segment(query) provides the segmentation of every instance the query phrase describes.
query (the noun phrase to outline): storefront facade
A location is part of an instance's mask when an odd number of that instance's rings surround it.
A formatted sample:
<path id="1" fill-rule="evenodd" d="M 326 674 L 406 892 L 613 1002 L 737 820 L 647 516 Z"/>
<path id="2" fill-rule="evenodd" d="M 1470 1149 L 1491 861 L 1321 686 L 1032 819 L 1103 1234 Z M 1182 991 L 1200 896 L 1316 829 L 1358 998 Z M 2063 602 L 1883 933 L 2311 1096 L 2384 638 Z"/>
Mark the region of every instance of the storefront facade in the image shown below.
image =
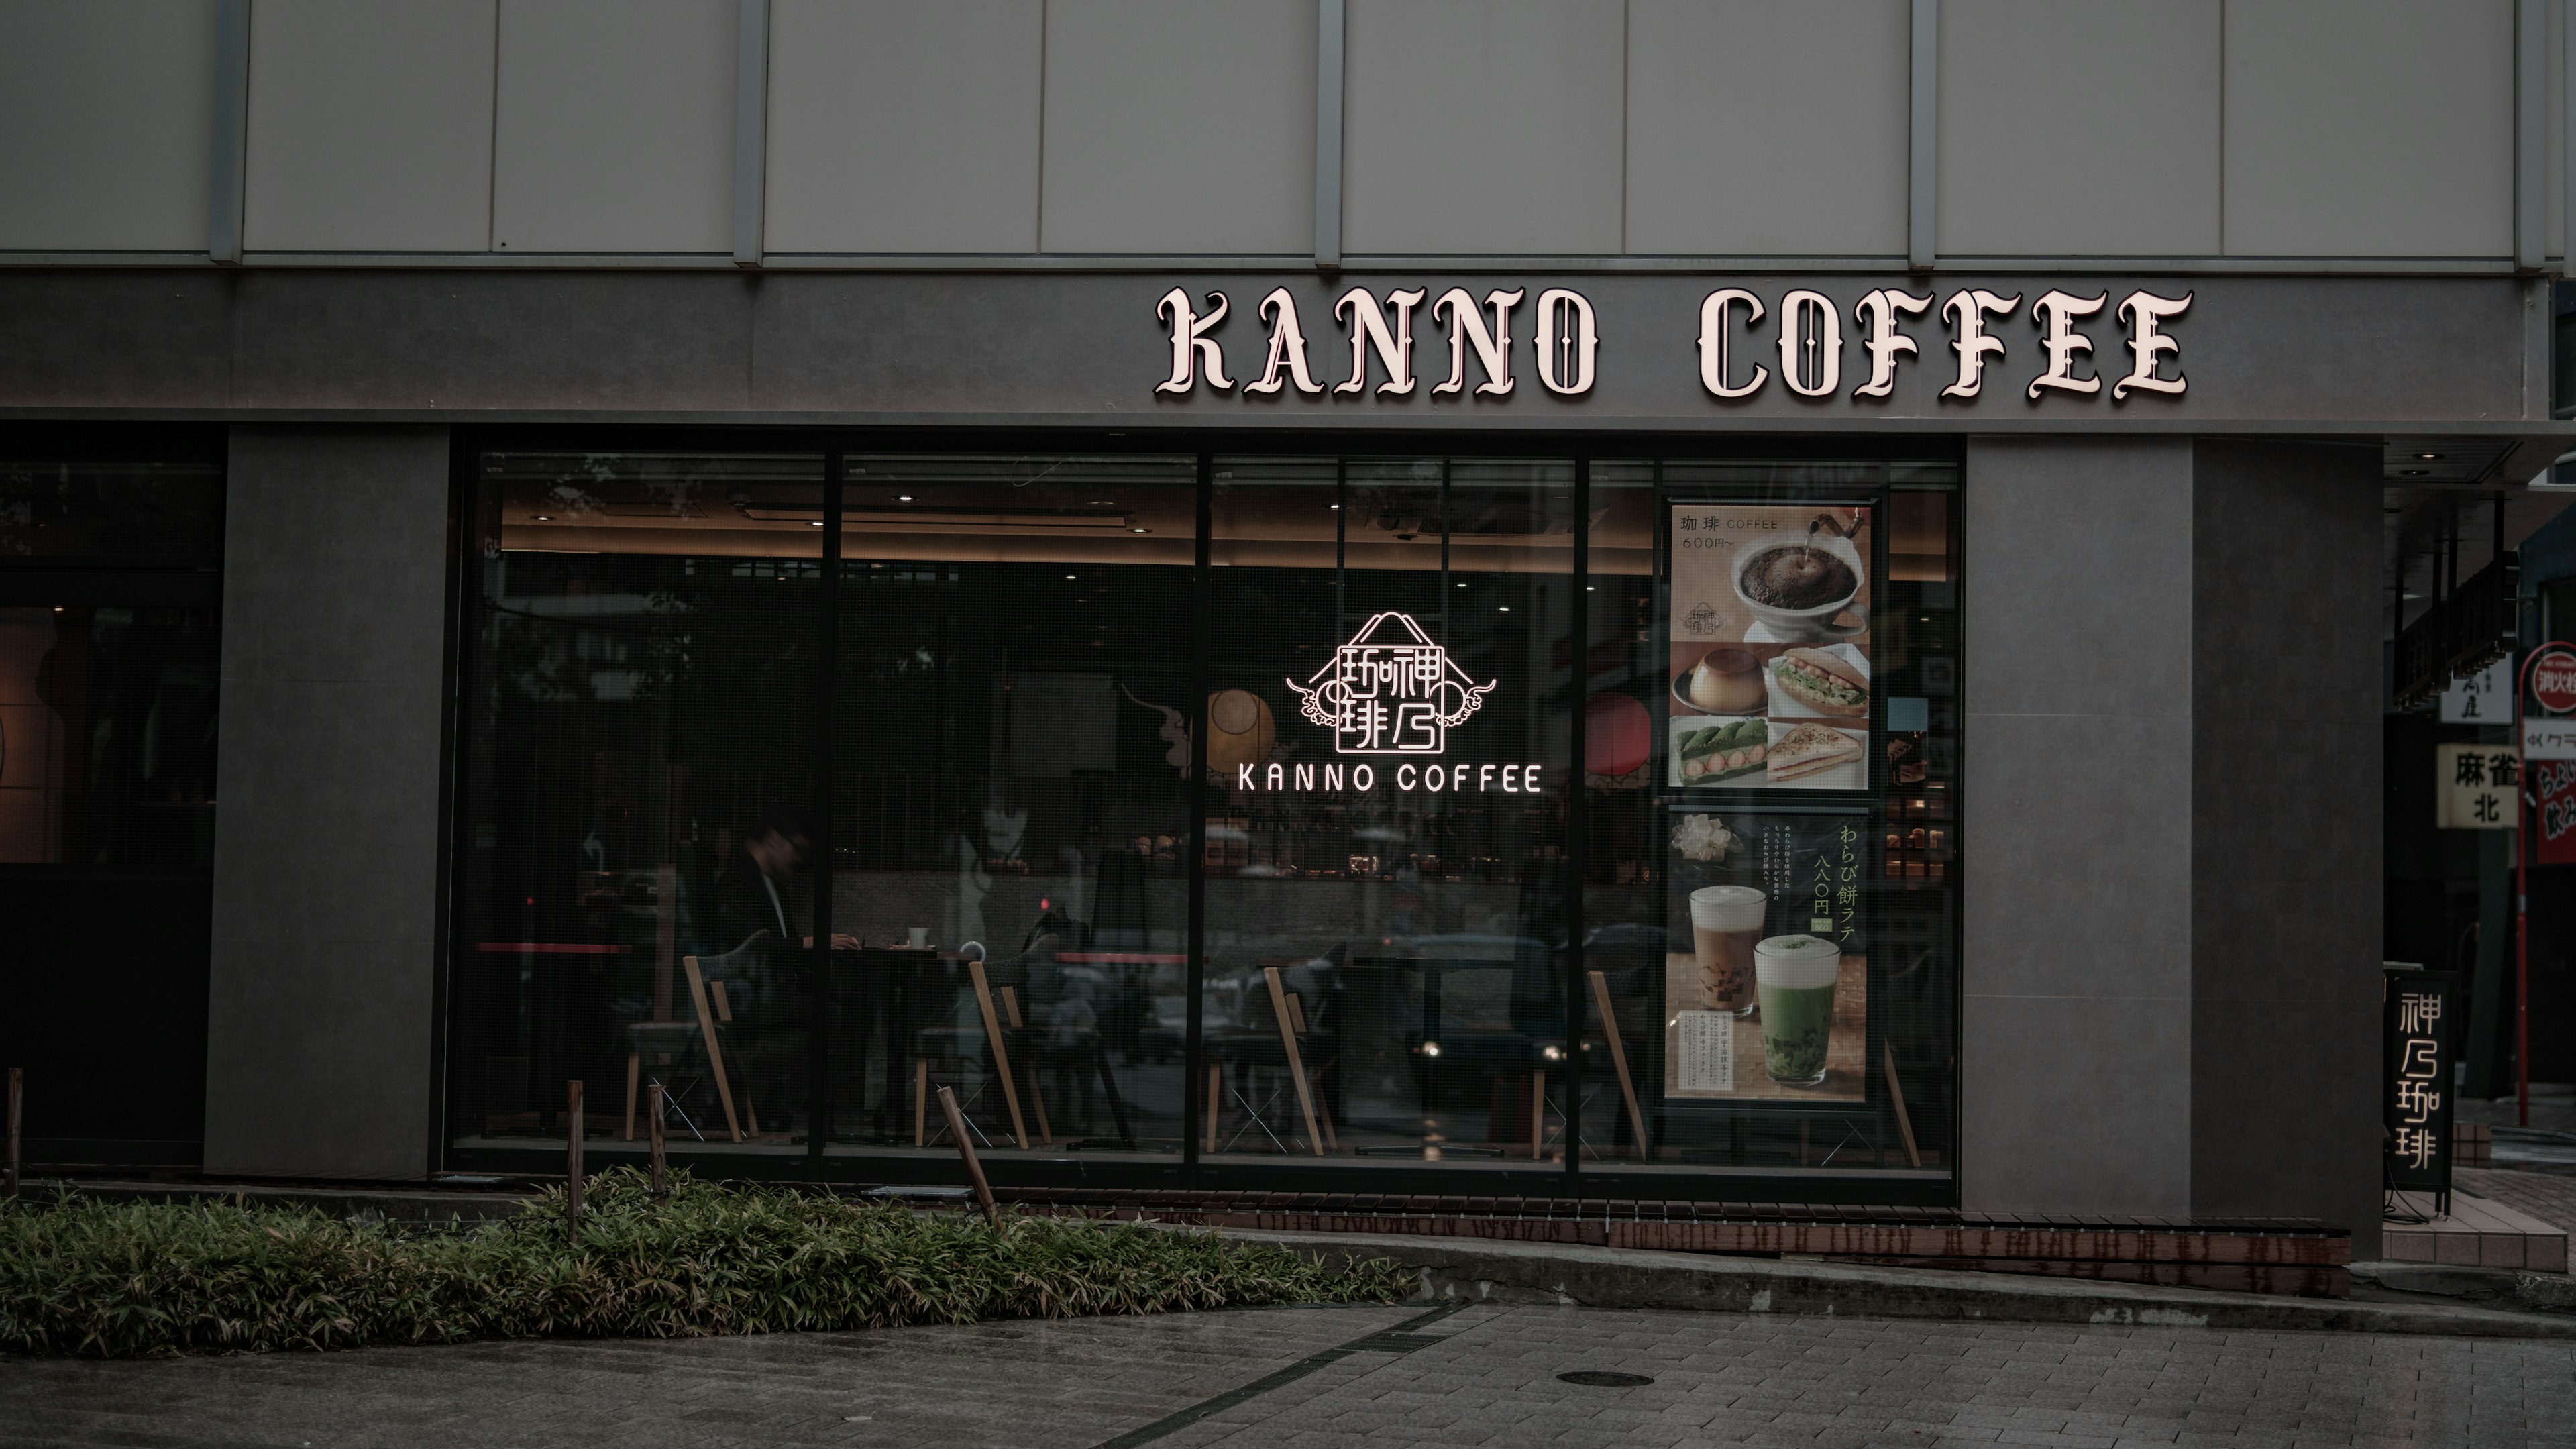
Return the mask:
<path id="1" fill-rule="evenodd" d="M 586 1083 L 593 1161 L 631 1151 L 658 1084 L 675 1152 L 709 1171 L 854 1183 L 953 1177 L 935 1092 L 954 1091 L 1000 1182 L 1921 1205 L 2137 1217 L 2305 1216 L 2376 1231 L 2381 742 L 2391 488 L 2513 493 L 2568 445 L 2552 407 L 2553 174 L 2512 162 L 2549 135 L 2517 8 L 2425 35 L 2404 9 L 2335 72 L 2265 6 L 2067 19 L 1972 4 L 1858 6 L 1831 26 L 1754 7 L 1002 7 L 967 19 L 788 4 L 688 5 L 618 38 L 563 7 L 482 6 L 470 24 L 208 6 L 216 168 L 196 258 L 81 240 L 152 222 L 60 184 L 0 275 L 12 556 L 0 563 L 26 679 L 11 737 L 51 739 L 9 885 L 68 971 L 38 971 L 49 1021 L 111 1020 L 116 994 L 204 1004 L 159 1028 L 202 1061 L 50 1026 L 13 1043 L 90 1112 L 30 1106 L 58 1158 L 336 1179 L 559 1171 L 567 1080 Z M 99 848 L 109 743 L 163 735 L 199 674 L 220 684 L 209 783 L 153 761 L 125 799 L 206 817 L 153 899 L 204 902 L 196 955 L 99 944 L 143 860 Z M 2043 57 L 2150 53 L 2185 79 L 2168 129 L 2107 161 L 2020 136 L 1981 80 L 2013 45 Z M 2312 105 L 2430 45 L 2441 120 L 2402 153 L 2217 96 L 2299 89 Z M 1756 164 L 1675 145 L 1792 99 L 1753 44 L 1889 72 Z M 155 703 L 68 711 L 64 662 L 158 628 Z M 428 66 L 483 78 L 482 199 L 439 167 L 475 163 Z M 2323 157 L 2373 175 L 2374 207 L 2292 184 Z M 404 188 L 312 139 L 321 120 L 364 131 Z M 1130 52 L 1153 33 L 1171 94 L 1142 95 Z M 369 96 L 311 70 L 316 55 L 377 77 Z M 819 87 L 835 56 L 876 88 Z M 101 1082 L 153 1078 L 129 1111 Z"/>

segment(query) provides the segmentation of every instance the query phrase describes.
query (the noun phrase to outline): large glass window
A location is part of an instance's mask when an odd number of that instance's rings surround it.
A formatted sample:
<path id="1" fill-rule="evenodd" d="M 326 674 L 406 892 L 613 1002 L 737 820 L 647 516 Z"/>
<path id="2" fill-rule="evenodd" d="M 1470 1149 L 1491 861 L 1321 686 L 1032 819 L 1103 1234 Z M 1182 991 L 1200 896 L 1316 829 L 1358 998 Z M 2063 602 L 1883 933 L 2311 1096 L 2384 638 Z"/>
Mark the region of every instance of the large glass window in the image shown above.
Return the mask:
<path id="1" fill-rule="evenodd" d="M 639 1137 L 657 1085 L 674 1150 L 727 1153 L 744 1170 L 936 1181 L 954 1171 L 942 1090 L 998 1177 L 1068 1184 L 1095 1170 L 1161 1183 L 1372 1182 L 1483 1171 L 1533 1194 L 1645 1172 L 1664 1195 L 1947 1199 L 1955 1084 L 1958 525 L 1953 465 L 1445 456 L 834 451 L 478 454 L 460 781 L 450 1114 L 456 1166 L 561 1141 L 564 1080 L 589 1082 L 593 1131 Z"/>
<path id="2" fill-rule="evenodd" d="M 1181 1081 L 1186 1046 L 1189 651 L 1197 469 L 1191 457 L 850 456 L 845 465 L 833 724 L 835 927 L 832 1138 L 850 1150 L 954 1154 L 935 1092 L 949 1088 L 980 1148 L 1103 1156 L 1178 1154 L 1184 1129 Z"/>
<path id="3" fill-rule="evenodd" d="M 1945 1178 L 1952 1154 L 1956 908 L 1958 611 L 1955 471 L 1946 465 L 1612 462 L 1594 466 L 1587 751 L 1586 982 L 1619 1023 L 1627 1066 L 1588 1076 L 1587 1145 L 1628 1168 L 1773 1177 L 1854 1168 Z"/>
<path id="4" fill-rule="evenodd" d="M 1202 1150 L 1213 1155 L 1333 1156 L 1361 1163 L 1544 1163 L 1564 1152 L 1561 1112 L 1547 1094 L 1564 1051 L 1570 667 L 1558 648 L 1573 636 L 1575 473 L 1571 461 L 1220 459 L 1216 460 L 1210 637 Z"/>
<path id="5" fill-rule="evenodd" d="M 110 437 L 54 432 L 0 434 L 0 912 L 8 947 L 0 953 L 0 1058 L 27 1071 L 29 1159 L 52 1163 L 181 1165 L 198 1159 L 202 1130 L 214 808 L 224 476 L 214 434 L 141 430 Z"/>
<path id="6" fill-rule="evenodd" d="M 820 757 L 817 708 L 824 460 L 819 454 L 527 453 L 487 453 L 479 459 L 469 661 L 462 675 L 462 819 L 452 971 L 451 1133 L 466 1150 L 531 1138 L 562 1140 L 566 1081 L 586 1082 L 588 1120 L 629 1139 L 655 1084 L 664 1088 L 674 1151 L 713 1145 L 776 1156 L 795 1152 L 807 1107 L 808 1010 Z"/>

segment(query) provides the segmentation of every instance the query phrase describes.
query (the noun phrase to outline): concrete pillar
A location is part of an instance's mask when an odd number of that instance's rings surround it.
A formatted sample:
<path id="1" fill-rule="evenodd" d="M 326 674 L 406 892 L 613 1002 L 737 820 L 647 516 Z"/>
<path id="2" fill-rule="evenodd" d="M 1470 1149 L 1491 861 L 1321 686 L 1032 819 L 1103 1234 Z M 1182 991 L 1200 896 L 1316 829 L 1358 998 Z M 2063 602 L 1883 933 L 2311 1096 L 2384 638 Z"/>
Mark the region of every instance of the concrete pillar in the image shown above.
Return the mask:
<path id="1" fill-rule="evenodd" d="M 230 440 L 219 730 L 222 744 L 215 850 L 204 1163 L 208 1173 L 418 1179 L 431 1167 L 435 942 L 437 937 L 441 752 L 449 542 L 449 444 L 445 429 L 311 429 L 240 427 Z"/>
<path id="2" fill-rule="evenodd" d="M 2357 1257 L 2378 1253 L 2377 1061 L 2381 913 L 2379 461 L 2375 446 L 2045 438 L 1972 441 L 1967 458 L 1962 1203 L 1980 1211 L 2185 1217 L 2303 1216 L 2351 1227 Z"/>
<path id="3" fill-rule="evenodd" d="M 1965 469 L 1964 768 L 1961 1193 L 1970 1210 L 2183 1217 L 2191 1211 L 2192 1083 L 2193 482 L 2189 440 L 1972 439 Z"/>
<path id="4" fill-rule="evenodd" d="M 2379 1014 L 2383 925 L 2382 460 L 2377 445 L 2201 441 L 2194 446 L 2193 572 L 2197 599 L 2193 647 L 2192 1212 L 2195 1217 L 2308 1216 L 2351 1225 L 2357 1258 L 2376 1257 L 2380 1211 Z"/>

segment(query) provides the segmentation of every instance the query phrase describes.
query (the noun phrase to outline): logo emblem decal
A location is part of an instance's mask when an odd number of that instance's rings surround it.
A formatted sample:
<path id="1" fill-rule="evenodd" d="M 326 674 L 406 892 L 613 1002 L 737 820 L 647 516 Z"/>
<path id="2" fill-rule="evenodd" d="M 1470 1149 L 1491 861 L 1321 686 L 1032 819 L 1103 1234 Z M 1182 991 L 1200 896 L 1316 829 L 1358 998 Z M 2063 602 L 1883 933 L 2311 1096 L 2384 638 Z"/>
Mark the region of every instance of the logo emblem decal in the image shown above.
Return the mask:
<path id="1" fill-rule="evenodd" d="M 1300 697 L 1303 717 L 1335 732 L 1337 751 L 1343 754 L 1438 755 L 1445 749 L 1445 731 L 1472 716 L 1498 680 L 1478 685 L 1406 614 L 1390 611 L 1375 615 L 1304 685 L 1286 681 Z"/>

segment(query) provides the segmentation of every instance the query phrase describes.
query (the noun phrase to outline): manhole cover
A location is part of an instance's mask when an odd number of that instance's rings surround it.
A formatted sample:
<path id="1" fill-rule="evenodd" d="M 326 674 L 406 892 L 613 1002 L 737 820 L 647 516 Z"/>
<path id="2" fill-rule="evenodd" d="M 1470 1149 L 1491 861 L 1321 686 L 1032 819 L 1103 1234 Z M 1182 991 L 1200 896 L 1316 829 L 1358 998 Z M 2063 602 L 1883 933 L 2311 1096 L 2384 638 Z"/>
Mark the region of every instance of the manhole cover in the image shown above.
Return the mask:
<path id="1" fill-rule="evenodd" d="M 1613 1371 L 1574 1371 L 1556 1375 L 1562 1381 L 1582 1386 L 1603 1387 L 1633 1387 L 1650 1385 L 1655 1381 L 1649 1376 Z"/>

